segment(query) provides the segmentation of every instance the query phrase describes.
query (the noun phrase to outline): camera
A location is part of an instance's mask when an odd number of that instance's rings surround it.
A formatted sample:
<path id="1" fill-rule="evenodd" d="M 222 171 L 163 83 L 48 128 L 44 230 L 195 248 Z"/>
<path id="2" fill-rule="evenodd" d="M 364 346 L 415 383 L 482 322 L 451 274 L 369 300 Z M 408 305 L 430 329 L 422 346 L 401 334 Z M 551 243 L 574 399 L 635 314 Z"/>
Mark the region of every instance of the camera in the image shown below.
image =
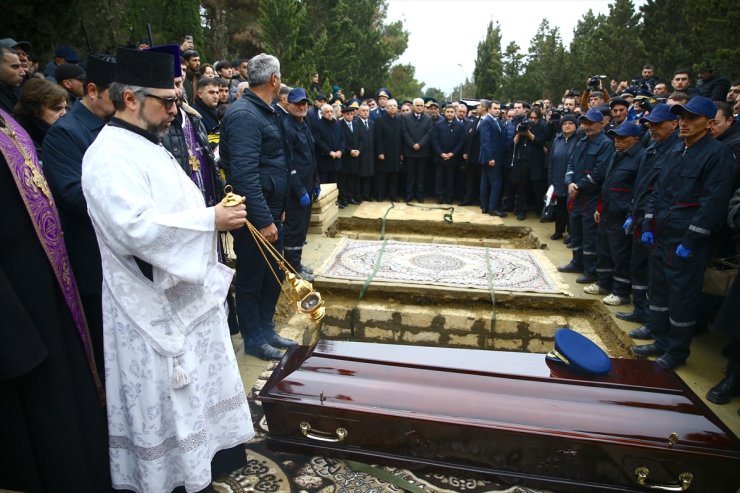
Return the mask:
<path id="1" fill-rule="evenodd" d="M 517 124 L 516 131 L 518 133 L 528 133 L 531 127 L 530 122 L 526 121 Z"/>
<path id="2" fill-rule="evenodd" d="M 576 98 L 580 96 L 580 92 L 578 89 L 572 88 L 568 90 L 565 95 L 567 97 L 576 97 Z"/>
<path id="3" fill-rule="evenodd" d="M 550 120 L 553 121 L 559 121 L 563 115 L 565 110 L 561 107 L 557 107 L 559 108 L 552 109 L 550 113 Z"/>
<path id="4" fill-rule="evenodd" d="M 606 79 L 606 75 L 595 75 L 591 77 L 590 77 L 588 81 L 588 84 L 589 88 L 598 88 L 602 79 Z"/>

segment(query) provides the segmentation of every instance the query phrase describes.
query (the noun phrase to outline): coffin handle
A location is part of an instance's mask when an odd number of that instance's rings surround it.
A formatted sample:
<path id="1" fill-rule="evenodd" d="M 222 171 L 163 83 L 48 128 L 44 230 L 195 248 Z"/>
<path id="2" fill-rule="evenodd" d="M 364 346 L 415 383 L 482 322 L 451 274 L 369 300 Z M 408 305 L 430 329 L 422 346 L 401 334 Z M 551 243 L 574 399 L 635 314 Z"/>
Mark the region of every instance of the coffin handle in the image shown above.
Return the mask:
<path id="1" fill-rule="evenodd" d="M 638 467 L 635 472 L 637 483 L 642 486 L 645 486 L 650 489 L 665 491 L 679 492 L 688 490 L 693 480 L 693 474 L 686 472 L 680 474 L 678 479 L 680 483 L 667 485 L 655 484 L 648 482 L 649 469 L 645 467 Z"/>
<path id="2" fill-rule="evenodd" d="M 340 443 L 347 437 L 348 431 L 342 427 L 337 428 L 335 432 L 336 437 L 333 437 L 330 432 L 314 431 L 309 423 L 304 421 L 300 423 L 300 428 L 303 435 L 308 438 L 321 441 L 335 443 Z"/>

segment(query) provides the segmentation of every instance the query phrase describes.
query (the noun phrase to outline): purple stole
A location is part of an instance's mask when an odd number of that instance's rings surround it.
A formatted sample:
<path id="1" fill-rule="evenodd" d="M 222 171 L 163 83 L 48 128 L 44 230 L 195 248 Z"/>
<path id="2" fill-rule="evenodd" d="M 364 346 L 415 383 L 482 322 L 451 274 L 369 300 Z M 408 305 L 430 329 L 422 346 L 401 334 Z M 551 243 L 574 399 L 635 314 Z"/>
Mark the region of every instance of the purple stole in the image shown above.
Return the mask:
<path id="1" fill-rule="evenodd" d="M 184 111 L 181 110 L 183 119 L 183 132 L 188 150 L 190 168 L 187 173 L 191 179 L 198 187 L 203 195 L 205 200 L 206 206 L 210 207 L 215 205 L 215 197 L 213 180 L 210 167 L 209 162 L 204 156 L 198 141 L 196 131 L 188 116 Z"/>
<path id="2" fill-rule="evenodd" d="M 33 142 L 24 129 L 7 113 L 0 109 L 0 119 L 4 120 L 6 128 L 0 130 L 0 150 L 5 158 L 40 242 L 49 261 L 78 331 L 101 403 L 105 400 L 102 384 L 95 365 L 88 327 L 62 235 L 59 218 L 50 190 L 40 167 Z M 6 133 L 7 128 L 13 131 Z"/>

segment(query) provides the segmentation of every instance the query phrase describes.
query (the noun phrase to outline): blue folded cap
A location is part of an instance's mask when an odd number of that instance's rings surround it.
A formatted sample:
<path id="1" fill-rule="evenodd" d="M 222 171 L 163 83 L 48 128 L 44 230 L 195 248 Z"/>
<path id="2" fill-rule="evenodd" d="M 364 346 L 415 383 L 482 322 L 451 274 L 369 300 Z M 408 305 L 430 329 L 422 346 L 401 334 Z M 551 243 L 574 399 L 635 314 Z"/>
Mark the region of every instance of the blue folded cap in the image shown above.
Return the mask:
<path id="1" fill-rule="evenodd" d="M 603 113 L 599 109 L 591 108 L 586 114 L 579 117 L 579 121 L 587 120 L 593 122 L 602 122 L 604 117 Z"/>
<path id="2" fill-rule="evenodd" d="M 625 137 L 641 137 L 644 132 L 643 128 L 639 125 L 633 122 L 625 121 L 618 127 L 614 129 L 610 129 L 607 133 L 609 135 L 613 135 Z"/>
<path id="3" fill-rule="evenodd" d="M 640 123 L 650 122 L 651 123 L 660 123 L 666 121 L 673 121 L 678 119 L 678 116 L 670 111 L 670 106 L 666 104 L 662 103 L 654 106 L 650 114 L 640 119 Z"/>
<path id="4" fill-rule="evenodd" d="M 570 369 L 576 372 L 592 376 L 608 374 L 612 366 L 611 360 L 605 352 L 589 339 L 579 333 L 567 328 L 559 328 L 555 333 L 555 348 L 549 352 L 546 359 L 565 365 Z"/>
<path id="5" fill-rule="evenodd" d="M 676 104 L 671 106 L 670 109 L 671 113 L 680 114 L 684 112 L 688 112 L 697 115 L 706 117 L 712 120 L 716 115 L 717 110 L 715 105 L 711 99 L 701 96 L 695 96 L 685 105 Z"/>
<path id="6" fill-rule="evenodd" d="M 296 103 L 304 101 L 308 102 L 310 105 L 311 101 L 307 96 L 306 91 L 300 87 L 296 87 L 291 90 L 288 95 L 288 103 Z"/>

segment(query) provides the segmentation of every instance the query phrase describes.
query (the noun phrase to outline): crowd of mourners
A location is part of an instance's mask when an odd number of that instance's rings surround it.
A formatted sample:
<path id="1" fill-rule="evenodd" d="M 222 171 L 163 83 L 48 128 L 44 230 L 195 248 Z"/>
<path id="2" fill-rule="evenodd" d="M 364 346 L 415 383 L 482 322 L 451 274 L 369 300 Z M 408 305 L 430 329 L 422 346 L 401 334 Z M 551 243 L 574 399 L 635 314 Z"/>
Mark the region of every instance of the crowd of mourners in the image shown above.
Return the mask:
<path id="1" fill-rule="evenodd" d="M 250 59 L 206 63 L 188 38 L 181 45 L 119 49 L 117 55 L 91 54 L 83 62 L 70 46 L 56 49 L 53 60 L 42 66 L 30 42 L 0 39 L 0 115 L 5 130 L 17 121 L 35 154 L 22 152 L 32 180 L 58 212 L 71 269 L 90 333 L 90 360 L 109 385 L 121 386 L 114 398 L 109 387 L 109 428 L 119 409 L 110 400 L 121 399 L 125 405 L 131 367 L 117 375 L 127 341 L 114 341 L 109 332 L 120 313 L 108 311 L 112 305 L 124 312 L 128 302 L 109 289 L 113 273 L 132 275 L 166 286 L 164 300 L 194 295 L 172 279 L 201 275 L 196 264 L 170 265 L 167 259 L 204 226 L 187 215 L 153 223 L 156 232 L 173 238 L 150 238 L 115 207 L 127 211 L 127 180 L 131 180 L 131 202 L 143 198 L 169 212 L 184 206 L 174 197 L 171 205 L 154 192 L 172 183 L 148 183 L 162 178 L 168 161 L 175 162 L 199 193 L 198 203 L 215 211 L 215 229 L 231 230 L 237 255 L 235 292 L 224 292 L 231 334 L 242 334 L 245 352 L 263 359 L 278 359 L 295 343 L 278 335 L 273 320 L 283 274 L 247 229 L 238 227 L 246 216 L 261 236 L 286 257 L 288 270 L 313 281 L 313 270 L 301 261 L 313 204 L 320 197 L 322 184 L 337 183 L 339 208 L 374 200 L 479 207 L 481 213 L 521 221 L 529 215 L 554 224 L 551 241 L 562 240 L 572 250 L 572 261 L 557 270 L 577 275 L 586 293 L 603 297 L 603 304 L 633 308 L 614 316 L 640 325 L 629 333 L 645 343 L 631 347 L 636 356 L 656 356 L 657 365 L 671 370 L 687 363 L 692 338 L 712 327 L 731 335 L 723 354 L 729 361 L 724 378 L 708 392 L 707 399 L 718 404 L 740 395 L 740 283 L 731 281 L 737 269 L 740 236 L 740 81 L 733 83 L 705 63 L 696 72 L 685 67 L 662 79 L 646 64 L 637 78 L 607 81 L 604 75 L 585 78 L 584 88 L 566 89 L 559 100 L 393 99 L 392 88 L 381 87 L 369 94 L 348 92 L 315 74 L 305 88 L 282 84 L 278 59 L 263 53 Z M 187 388 L 186 356 L 167 354 L 174 389 Z M 142 478 L 114 475 L 113 484 L 138 491 L 159 491 Z M 226 183 L 244 197 L 246 203 L 226 212 L 222 203 Z M 165 490 L 206 479 L 160 479 Z M 134 157 L 150 153 L 164 168 L 149 169 Z M 219 241 L 214 252 L 198 243 L 223 264 L 228 253 Z M 111 448 L 140 453 L 126 438 Z M 167 318 L 150 321 L 170 333 Z M 122 174 L 115 184 L 100 169 Z M 4 131 L 10 142 L 17 142 L 19 131 Z M 106 221 L 123 221 L 108 231 Z M 730 280 L 718 289 L 716 278 Z"/>

